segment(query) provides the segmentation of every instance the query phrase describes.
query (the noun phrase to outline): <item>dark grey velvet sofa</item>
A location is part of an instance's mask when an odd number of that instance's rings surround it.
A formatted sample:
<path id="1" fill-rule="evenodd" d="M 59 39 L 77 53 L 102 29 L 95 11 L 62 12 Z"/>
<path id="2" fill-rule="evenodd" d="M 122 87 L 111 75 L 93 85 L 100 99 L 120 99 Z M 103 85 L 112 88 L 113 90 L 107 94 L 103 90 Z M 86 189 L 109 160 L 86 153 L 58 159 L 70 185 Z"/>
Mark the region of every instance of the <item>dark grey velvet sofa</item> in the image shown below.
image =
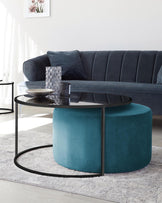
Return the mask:
<path id="1" fill-rule="evenodd" d="M 79 91 L 82 92 L 86 92 L 107 93 L 124 95 L 132 97 L 134 103 L 139 103 L 148 106 L 152 109 L 154 115 L 162 115 L 162 85 L 157 83 L 157 75 L 159 71 L 162 64 L 162 51 L 80 51 L 79 53 L 85 71 L 87 75 L 87 80 L 67 80 L 71 83 L 73 92 Z M 51 66 L 47 55 L 43 55 L 24 62 L 23 66 L 23 70 L 25 75 L 28 80 L 25 84 L 29 88 L 37 88 L 44 87 L 45 75 L 45 66 Z"/>

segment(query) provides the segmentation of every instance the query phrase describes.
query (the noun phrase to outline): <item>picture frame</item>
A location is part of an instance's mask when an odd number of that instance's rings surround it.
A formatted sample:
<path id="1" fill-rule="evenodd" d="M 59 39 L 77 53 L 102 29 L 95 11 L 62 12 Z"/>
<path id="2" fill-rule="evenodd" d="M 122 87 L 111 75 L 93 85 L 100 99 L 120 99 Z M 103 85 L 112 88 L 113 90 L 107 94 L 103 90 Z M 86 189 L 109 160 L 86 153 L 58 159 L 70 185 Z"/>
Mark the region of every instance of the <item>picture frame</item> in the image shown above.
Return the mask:
<path id="1" fill-rule="evenodd" d="M 25 1 L 24 4 L 24 17 L 28 18 L 33 17 L 46 17 L 50 16 L 50 0 L 23 0 Z"/>

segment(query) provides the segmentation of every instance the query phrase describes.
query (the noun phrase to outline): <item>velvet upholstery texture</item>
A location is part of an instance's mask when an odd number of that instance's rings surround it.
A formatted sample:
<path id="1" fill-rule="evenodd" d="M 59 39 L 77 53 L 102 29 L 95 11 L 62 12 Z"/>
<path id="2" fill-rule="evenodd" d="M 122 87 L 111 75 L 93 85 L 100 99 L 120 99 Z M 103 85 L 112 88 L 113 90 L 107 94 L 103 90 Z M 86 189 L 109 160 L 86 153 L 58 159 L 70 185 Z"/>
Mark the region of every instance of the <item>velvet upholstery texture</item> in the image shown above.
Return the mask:
<path id="1" fill-rule="evenodd" d="M 156 83 L 157 75 L 158 72 L 162 63 L 162 52 L 160 51 L 104 51 L 94 51 L 87 52 L 89 51 L 85 52 L 80 52 L 80 55 L 82 60 L 83 66 L 84 66 L 88 76 L 88 80 L 101 81 L 116 81 L 129 82 L 150 83 Z"/>
<path id="2" fill-rule="evenodd" d="M 152 137 L 152 115 L 151 111 L 148 107 L 133 103 L 131 104 L 119 107 L 114 107 L 106 109 L 105 155 L 105 173 L 111 173 L 128 172 L 143 168 L 151 161 Z M 101 166 L 101 109 L 58 109 L 60 108 L 54 110 L 53 119 L 53 146 L 54 158 L 57 163 L 65 167 L 79 171 L 92 172 L 100 172 Z"/>
<path id="3" fill-rule="evenodd" d="M 45 78 L 46 66 L 50 66 L 50 62 L 47 56 L 48 55 L 41 55 L 43 56 L 39 56 L 33 59 L 30 59 L 23 63 L 23 72 L 27 79 L 31 81 L 38 81 L 45 80 Z"/>
<path id="4" fill-rule="evenodd" d="M 47 54 L 48 55 L 51 66 L 61 66 L 62 68 L 62 79 L 65 80 L 84 80 L 86 79 L 86 75 L 83 67 L 82 64 L 79 53 L 78 51 L 72 51 L 60 52 L 56 52 L 48 51 Z"/>
<path id="5" fill-rule="evenodd" d="M 116 81 L 129 82 L 152 83 L 156 83 L 157 79 L 157 75 L 162 64 L 162 51 L 80 51 L 79 54 L 86 76 L 87 80 L 100 81 Z M 41 67 L 49 66 L 50 64 L 47 54 L 24 62 L 23 69 L 25 75 L 29 81 L 35 80 L 36 81 L 38 80 L 35 74 L 37 70 L 37 75 L 41 74 Z M 44 75 L 41 80 L 45 77 L 45 68 L 44 71 Z M 43 64 L 41 66 L 38 64 Z M 29 74 L 30 70 L 32 72 Z M 31 64 L 28 63 L 31 62 Z"/>

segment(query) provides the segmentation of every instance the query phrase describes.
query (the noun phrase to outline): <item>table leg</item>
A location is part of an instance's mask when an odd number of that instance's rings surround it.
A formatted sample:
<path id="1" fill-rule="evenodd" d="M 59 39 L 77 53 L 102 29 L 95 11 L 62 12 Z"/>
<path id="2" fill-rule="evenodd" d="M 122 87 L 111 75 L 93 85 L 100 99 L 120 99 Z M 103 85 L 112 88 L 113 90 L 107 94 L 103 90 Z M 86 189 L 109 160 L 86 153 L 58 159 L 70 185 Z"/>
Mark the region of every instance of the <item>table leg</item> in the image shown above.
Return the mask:
<path id="1" fill-rule="evenodd" d="M 18 153 L 18 103 L 15 103 L 15 155 L 19 154 Z"/>
<path id="2" fill-rule="evenodd" d="M 105 107 L 102 107 L 102 111 L 101 116 L 102 116 L 101 121 L 101 175 L 104 176 L 104 175 L 105 159 L 104 161 L 105 157 Z"/>
<path id="3" fill-rule="evenodd" d="M 12 83 L 12 99 L 11 97 L 12 101 L 12 109 L 11 107 L 13 113 L 14 111 L 14 83 Z"/>

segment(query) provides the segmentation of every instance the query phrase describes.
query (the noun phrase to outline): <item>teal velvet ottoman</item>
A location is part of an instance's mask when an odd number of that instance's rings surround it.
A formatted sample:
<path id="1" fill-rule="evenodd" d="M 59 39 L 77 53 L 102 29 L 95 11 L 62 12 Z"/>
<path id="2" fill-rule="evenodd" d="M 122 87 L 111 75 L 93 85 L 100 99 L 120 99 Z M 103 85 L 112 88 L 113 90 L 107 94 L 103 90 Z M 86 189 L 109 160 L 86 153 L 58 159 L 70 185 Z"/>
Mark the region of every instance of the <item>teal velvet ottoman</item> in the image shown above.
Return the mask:
<path id="1" fill-rule="evenodd" d="M 150 162 L 152 151 L 152 113 L 149 107 L 133 103 L 132 103 L 124 106 L 107 108 L 105 115 L 105 173 L 113 173 L 128 172 L 143 168 Z M 59 164 L 70 169 L 87 172 L 99 173 L 101 170 L 101 109 L 81 109 L 59 108 L 55 108 L 53 116 L 53 152 L 55 161 Z"/>

